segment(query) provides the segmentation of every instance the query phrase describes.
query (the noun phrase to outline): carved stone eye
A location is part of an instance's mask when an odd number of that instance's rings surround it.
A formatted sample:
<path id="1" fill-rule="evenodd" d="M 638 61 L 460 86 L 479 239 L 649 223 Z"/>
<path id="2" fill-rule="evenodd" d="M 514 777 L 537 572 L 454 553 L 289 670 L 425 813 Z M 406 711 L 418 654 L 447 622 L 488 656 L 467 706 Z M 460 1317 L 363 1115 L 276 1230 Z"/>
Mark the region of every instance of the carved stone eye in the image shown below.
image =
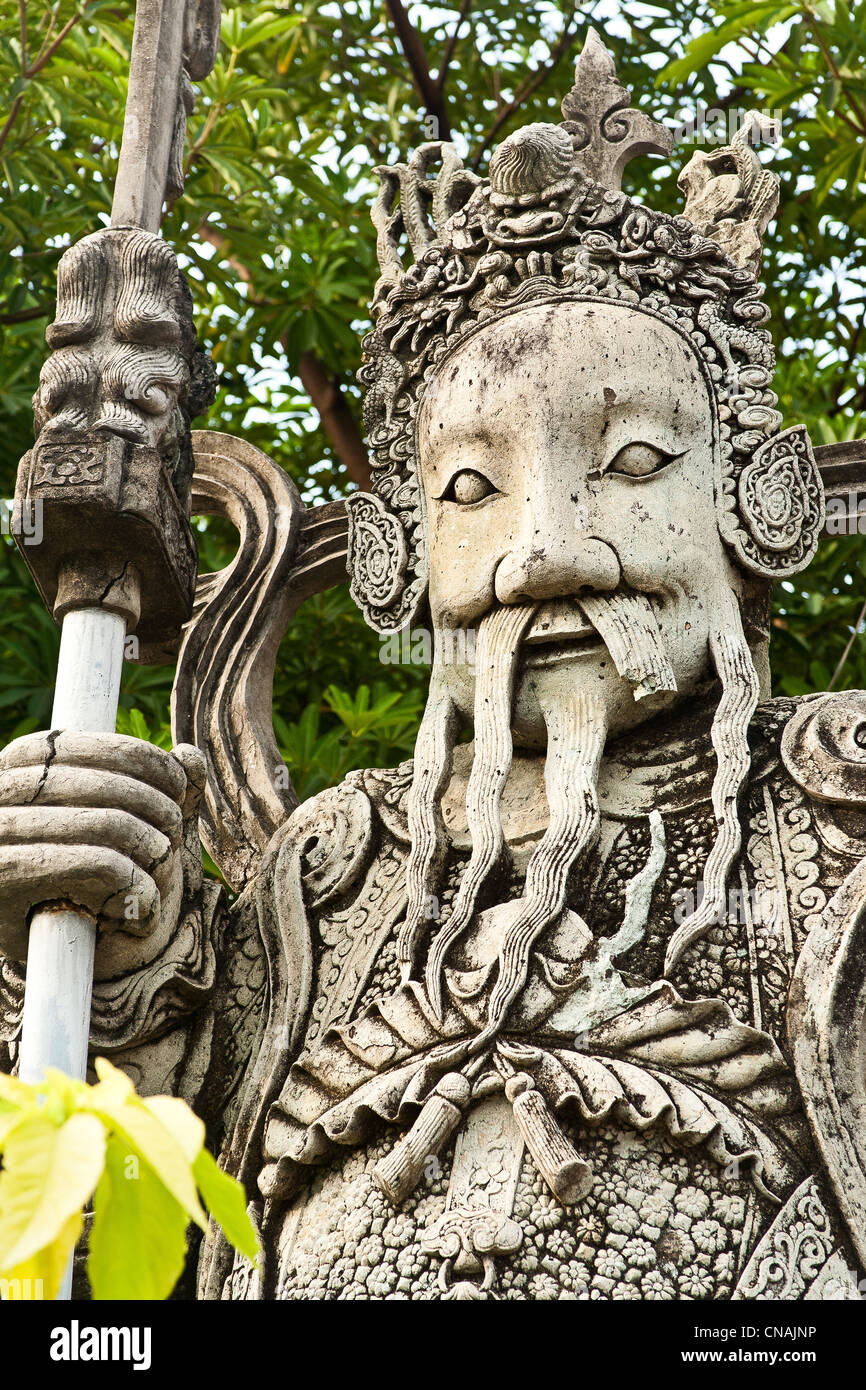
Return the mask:
<path id="1" fill-rule="evenodd" d="M 608 472 L 635 478 L 647 477 L 659 471 L 668 463 L 672 461 L 675 456 L 655 446 L 642 442 L 635 442 L 622 447 L 608 468 Z"/>
<path id="2" fill-rule="evenodd" d="M 462 505 L 470 505 L 478 502 L 491 495 L 496 490 L 486 477 L 471 468 L 459 472 L 455 475 L 444 495 L 444 500 L 452 500 Z"/>

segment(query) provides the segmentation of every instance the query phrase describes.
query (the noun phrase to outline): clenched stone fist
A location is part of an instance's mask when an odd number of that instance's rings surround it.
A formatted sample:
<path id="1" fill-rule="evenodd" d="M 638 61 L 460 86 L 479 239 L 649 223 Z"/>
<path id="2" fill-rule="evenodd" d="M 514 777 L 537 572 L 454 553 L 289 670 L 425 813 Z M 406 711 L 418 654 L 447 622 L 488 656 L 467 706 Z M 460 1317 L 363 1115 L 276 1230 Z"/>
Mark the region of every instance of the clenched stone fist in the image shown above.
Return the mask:
<path id="1" fill-rule="evenodd" d="M 34 908 L 50 902 L 72 904 L 92 912 L 105 936 L 98 947 L 104 968 L 131 968 L 154 956 L 175 927 L 184 893 L 183 849 L 195 835 L 197 809 L 205 779 L 205 759 L 192 745 L 182 745 L 170 753 L 142 741 L 117 734 L 41 732 L 15 739 L 0 754 L 0 951 L 18 960 L 26 960 L 28 920 Z"/>

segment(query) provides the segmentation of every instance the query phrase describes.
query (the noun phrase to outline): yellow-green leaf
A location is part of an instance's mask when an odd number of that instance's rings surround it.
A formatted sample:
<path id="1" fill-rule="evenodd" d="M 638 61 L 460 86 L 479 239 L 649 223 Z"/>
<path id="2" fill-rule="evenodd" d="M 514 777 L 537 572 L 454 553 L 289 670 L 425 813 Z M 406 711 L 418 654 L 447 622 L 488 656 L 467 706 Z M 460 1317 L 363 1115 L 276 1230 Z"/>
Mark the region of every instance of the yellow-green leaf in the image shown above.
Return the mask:
<path id="1" fill-rule="evenodd" d="M 20 1286 L 23 1301 L 27 1296 L 34 1301 L 41 1300 L 51 1301 L 56 1298 L 62 1278 L 71 1259 L 83 1227 L 83 1217 L 80 1211 L 74 1214 L 63 1224 L 52 1242 L 18 1265 L 3 1271 L 3 1277 L 6 1282 L 6 1297 L 15 1302 L 16 1285 Z"/>
<path id="2" fill-rule="evenodd" d="M 190 1164 L 194 1163 L 204 1144 L 205 1136 L 205 1127 L 203 1123 L 183 1100 L 170 1096 L 160 1095 L 144 1099 L 143 1103 L 175 1138 Z"/>
<path id="3" fill-rule="evenodd" d="M 33 1103 L 33 1093 L 32 1088 L 15 1077 L 5 1074 L 0 1074 L 0 1099 L 14 1105 L 23 1107 Z"/>
<path id="4" fill-rule="evenodd" d="M 9 1134 L 27 1118 L 27 1111 L 19 1108 L 11 1108 L 6 1111 L 5 1107 L 0 1113 L 0 1152 L 2 1152 Z"/>
<path id="5" fill-rule="evenodd" d="M 142 1156 L 129 1150 L 127 1143 L 116 1135 L 108 1140 L 105 1171 L 94 1198 L 94 1220 L 90 1235 L 87 1271 L 94 1300 L 154 1300 L 167 1298 L 184 1269 L 188 1216 Z"/>
<path id="6" fill-rule="evenodd" d="M 0 1272 L 14 1269 L 60 1238 L 72 1217 L 79 1213 L 94 1191 L 103 1168 L 105 1149 L 105 1136 L 102 1126 L 94 1116 L 77 1113 L 58 1128 L 40 1114 L 34 1114 L 8 1134 L 4 1149 L 4 1168 L 0 1176 Z"/>
<path id="7" fill-rule="evenodd" d="M 212 1156 L 206 1149 L 202 1149 L 194 1165 L 195 1177 L 202 1196 L 212 1216 L 219 1224 L 230 1243 L 249 1259 L 255 1262 L 259 1252 L 259 1244 L 257 1235 L 246 1208 L 246 1196 L 242 1185 L 221 1170 Z"/>
<path id="8" fill-rule="evenodd" d="M 94 1067 L 97 1075 L 99 1084 L 90 1093 L 114 1104 L 122 1104 L 136 1096 L 133 1084 L 129 1077 L 119 1069 L 115 1067 L 105 1058 L 100 1057 L 95 1059 Z"/>
<path id="9" fill-rule="evenodd" d="M 179 1143 L 158 1118 L 137 1099 L 119 1105 L 103 1100 L 97 1094 L 99 1087 L 94 1087 L 88 1099 L 88 1107 L 96 1114 L 108 1121 L 114 1131 L 126 1139 L 131 1146 L 141 1154 L 177 1201 L 202 1230 L 206 1230 L 206 1217 L 199 1203 L 190 1163 Z"/>

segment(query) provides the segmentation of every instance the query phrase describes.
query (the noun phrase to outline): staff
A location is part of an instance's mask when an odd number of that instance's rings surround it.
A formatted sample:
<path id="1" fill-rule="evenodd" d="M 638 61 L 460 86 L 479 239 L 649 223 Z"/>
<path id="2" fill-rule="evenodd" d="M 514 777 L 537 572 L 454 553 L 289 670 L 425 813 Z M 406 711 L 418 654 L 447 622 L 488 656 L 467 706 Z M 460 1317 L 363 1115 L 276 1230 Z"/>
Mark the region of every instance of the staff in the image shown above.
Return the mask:
<path id="1" fill-rule="evenodd" d="M 121 422 L 122 404 L 113 420 L 110 410 L 78 431 L 55 419 L 22 462 L 15 496 L 18 507 L 43 507 L 43 541 L 21 549 L 43 597 L 62 627 L 51 727 L 54 732 L 114 731 L 127 632 L 134 628 L 141 642 L 164 645 L 177 636 L 191 613 L 197 556 L 187 515 L 188 499 L 178 495 L 159 451 L 160 440 Z M 189 77 L 203 78 L 213 66 L 219 37 L 219 0 L 137 0 L 127 106 L 109 232 L 89 240 L 107 239 L 105 251 L 79 243 L 67 256 L 86 250 L 87 264 L 106 267 L 83 281 L 97 303 L 111 285 L 121 294 L 133 255 L 138 255 L 137 272 L 145 288 L 151 264 L 174 260 L 158 236 L 166 190 L 177 197 L 186 117 L 193 105 Z M 67 902 L 54 902 L 37 909 L 30 922 L 19 1072 L 23 1081 L 41 1082 L 46 1067 L 55 1067 L 80 1080 L 86 1076 L 97 917 Z M 77 340 L 59 316 L 48 336 L 53 348 Z M 70 1297 L 71 1268 L 59 1297 Z"/>

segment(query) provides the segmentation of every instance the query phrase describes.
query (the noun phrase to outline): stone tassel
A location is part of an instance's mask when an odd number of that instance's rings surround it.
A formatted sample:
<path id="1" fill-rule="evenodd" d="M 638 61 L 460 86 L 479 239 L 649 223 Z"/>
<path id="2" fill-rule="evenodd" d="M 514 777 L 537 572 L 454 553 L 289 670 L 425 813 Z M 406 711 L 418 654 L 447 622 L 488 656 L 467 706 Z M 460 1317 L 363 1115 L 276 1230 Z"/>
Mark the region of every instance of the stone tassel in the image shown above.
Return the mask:
<path id="1" fill-rule="evenodd" d="M 459 1122 L 471 1094 L 470 1082 L 456 1071 L 443 1077 L 428 1098 L 410 1131 L 401 1138 L 388 1155 L 377 1164 L 373 1172 L 374 1182 L 396 1207 L 401 1205 L 418 1183 L 429 1159 L 438 1153 Z"/>
<path id="2" fill-rule="evenodd" d="M 593 1177 L 591 1168 L 578 1154 L 561 1129 L 532 1080 L 526 1073 L 518 1073 L 507 1081 L 505 1089 L 507 1097 L 512 1104 L 515 1118 L 535 1163 L 557 1201 L 566 1206 L 580 1201 L 591 1189 Z"/>

